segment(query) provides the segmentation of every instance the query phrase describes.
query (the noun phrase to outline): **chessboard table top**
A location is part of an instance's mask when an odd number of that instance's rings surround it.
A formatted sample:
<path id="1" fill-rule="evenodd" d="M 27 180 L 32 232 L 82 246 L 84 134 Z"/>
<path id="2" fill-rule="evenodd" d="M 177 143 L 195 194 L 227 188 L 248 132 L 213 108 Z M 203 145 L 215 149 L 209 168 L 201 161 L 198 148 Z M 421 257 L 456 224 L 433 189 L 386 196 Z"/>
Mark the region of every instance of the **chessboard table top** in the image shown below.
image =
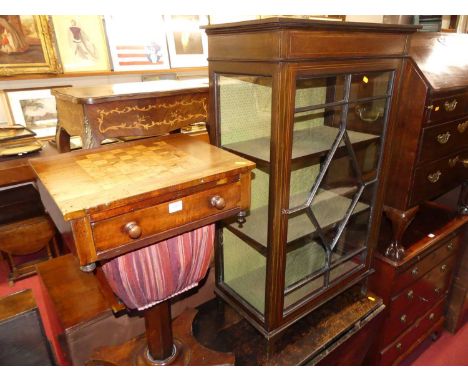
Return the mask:
<path id="1" fill-rule="evenodd" d="M 33 159 L 29 162 L 39 180 L 53 199 L 66 221 L 83 216 L 91 211 L 100 211 L 145 199 L 160 196 L 166 193 L 173 193 L 194 186 L 247 172 L 254 168 L 254 163 L 204 142 L 182 134 L 176 134 L 167 136 L 105 146 L 94 149 L 77 151 L 50 158 Z"/>

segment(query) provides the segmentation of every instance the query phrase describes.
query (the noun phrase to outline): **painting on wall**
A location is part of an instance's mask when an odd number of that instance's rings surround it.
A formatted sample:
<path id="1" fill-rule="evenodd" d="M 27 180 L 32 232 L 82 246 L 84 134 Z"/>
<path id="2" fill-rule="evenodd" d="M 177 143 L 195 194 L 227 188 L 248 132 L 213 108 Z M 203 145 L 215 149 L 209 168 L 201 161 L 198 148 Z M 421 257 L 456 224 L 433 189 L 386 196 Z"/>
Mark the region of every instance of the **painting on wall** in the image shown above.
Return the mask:
<path id="1" fill-rule="evenodd" d="M 110 70 L 110 62 L 108 52 L 107 41 L 102 16 L 86 15 L 74 16 L 59 15 L 51 17 L 53 25 L 60 58 L 64 72 L 78 72 L 101 71 L 106 71 Z"/>
<path id="2" fill-rule="evenodd" d="M 120 71 L 158 70 L 170 68 L 167 48 L 166 37 L 162 16 L 156 16 L 152 14 L 142 14 L 138 15 L 115 15 L 105 16 L 105 22 L 110 51 L 114 70 Z"/>
<path id="3" fill-rule="evenodd" d="M 203 25 L 209 25 L 208 16 L 198 15 L 170 15 L 164 17 L 166 28 L 170 62 L 171 68 L 190 67 L 196 67 L 207 66 L 207 39 L 205 31 L 199 28 Z"/>
<path id="4" fill-rule="evenodd" d="M 37 137 L 47 137 L 55 135 L 57 123 L 57 115 L 55 98 L 51 93 L 51 88 L 35 88 L 33 89 L 26 89 L 4 90 L 7 106 L 9 113 L 9 123 L 22 125 L 30 129 L 35 132 Z"/>
<path id="5" fill-rule="evenodd" d="M 4 76 L 35 73 L 55 73 L 59 71 L 59 65 L 54 51 L 52 39 L 47 16 L 17 15 L 0 15 L 0 76 Z"/>

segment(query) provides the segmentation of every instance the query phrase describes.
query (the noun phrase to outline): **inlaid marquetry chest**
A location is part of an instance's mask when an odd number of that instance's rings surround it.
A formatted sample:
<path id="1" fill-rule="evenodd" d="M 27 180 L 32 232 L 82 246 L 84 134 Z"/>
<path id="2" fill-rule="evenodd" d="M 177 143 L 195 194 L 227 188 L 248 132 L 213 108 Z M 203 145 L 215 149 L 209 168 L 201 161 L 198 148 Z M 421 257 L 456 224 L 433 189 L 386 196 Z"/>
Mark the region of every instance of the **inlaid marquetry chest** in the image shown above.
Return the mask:
<path id="1" fill-rule="evenodd" d="M 155 136 L 186 127 L 191 124 L 207 122 L 208 84 L 206 80 L 188 80 L 182 81 L 166 80 L 135 83 L 126 83 L 102 86 L 72 88 L 57 88 L 52 92 L 56 99 L 58 118 L 57 141 L 60 152 L 70 151 L 70 136 L 80 136 L 83 143 L 83 148 L 89 148 L 98 147 L 103 140 L 110 138 L 134 136 Z"/>
<path id="2" fill-rule="evenodd" d="M 404 249 L 401 244 L 404 233 L 423 202 L 434 199 L 468 180 L 468 59 L 466 53 L 468 49 L 468 34 L 428 33 L 416 33 L 410 38 L 409 55 L 403 73 L 402 89 L 399 101 L 398 120 L 392 147 L 390 164 L 391 172 L 387 184 L 384 202 L 387 217 L 392 221 L 394 228 L 394 239 L 386 250 L 387 256 L 396 259 L 404 257 Z M 466 190 L 460 198 L 459 212 L 468 213 Z"/>

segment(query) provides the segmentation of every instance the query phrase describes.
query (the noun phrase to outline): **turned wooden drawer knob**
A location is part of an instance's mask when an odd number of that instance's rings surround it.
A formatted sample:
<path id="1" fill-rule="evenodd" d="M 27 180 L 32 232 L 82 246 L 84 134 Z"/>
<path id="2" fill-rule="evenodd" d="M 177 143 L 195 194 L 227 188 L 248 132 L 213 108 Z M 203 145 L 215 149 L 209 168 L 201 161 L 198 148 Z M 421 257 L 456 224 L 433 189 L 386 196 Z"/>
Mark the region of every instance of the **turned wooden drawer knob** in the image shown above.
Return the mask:
<path id="1" fill-rule="evenodd" d="M 124 226 L 124 230 L 128 235 L 129 237 L 133 239 L 137 239 L 141 236 L 142 232 L 142 231 L 141 227 L 135 222 L 133 221 L 128 223 Z"/>
<path id="2" fill-rule="evenodd" d="M 447 245 L 447 249 L 451 251 L 452 249 L 453 251 L 454 246 L 453 242 L 451 242 Z"/>
<path id="3" fill-rule="evenodd" d="M 414 294 L 413 290 L 409 290 L 407 294 L 407 298 L 411 300 L 413 299 L 414 295 Z"/>
<path id="4" fill-rule="evenodd" d="M 406 323 L 407 321 L 407 315 L 405 314 L 403 314 L 400 318 L 401 323 Z"/>
<path id="5" fill-rule="evenodd" d="M 222 197 L 218 195 L 214 196 L 213 196 L 210 201 L 211 205 L 219 210 L 222 210 L 226 205 L 225 199 Z"/>
<path id="6" fill-rule="evenodd" d="M 414 277 L 416 277 L 418 275 L 419 271 L 417 267 L 416 267 L 411 271 L 413 272 L 411 272 Z"/>
<path id="7" fill-rule="evenodd" d="M 441 288 L 437 287 L 434 289 L 434 291 L 438 296 L 441 292 Z"/>
<path id="8" fill-rule="evenodd" d="M 430 319 L 428 320 L 433 320 L 435 316 L 435 314 L 433 313 L 431 313 L 428 318 Z"/>
<path id="9" fill-rule="evenodd" d="M 444 272 L 447 270 L 447 265 L 445 264 L 444 263 L 441 267 L 441 271 Z"/>
<path id="10" fill-rule="evenodd" d="M 402 344 L 401 343 L 397 343 L 396 345 L 396 349 L 399 351 L 403 350 L 402 349 Z"/>

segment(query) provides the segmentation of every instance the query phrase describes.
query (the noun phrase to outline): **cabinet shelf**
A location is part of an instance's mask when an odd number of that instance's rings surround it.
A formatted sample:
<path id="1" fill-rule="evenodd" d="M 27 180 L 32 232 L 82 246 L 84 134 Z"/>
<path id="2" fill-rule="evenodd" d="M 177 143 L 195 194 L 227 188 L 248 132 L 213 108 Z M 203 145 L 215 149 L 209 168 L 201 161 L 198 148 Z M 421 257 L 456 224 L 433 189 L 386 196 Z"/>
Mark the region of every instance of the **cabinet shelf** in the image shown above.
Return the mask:
<path id="1" fill-rule="evenodd" d="M 296 161 L 323 156 L 329 151 L 338 133 L 338 129 L 333 127 L 323 125 L 296 131 L 293 138 L 292 161 Z M 263 137 L 255 139 L 228 144 L 222 146 L 223 148 L 236 154 L 244 156 L 260 164 L 269 165 L 270 159 L 270 137 Z M 353 145 L 368 144 L 379 139 L 380 136 L 364 133 L 348 130 L 349 139 Z M 340 147 L 344 148 L 345 144 L 342 140 Z"/>
<path id="2" fill-rule="evenodd" d="M 340 188 L 340 194 L 329 190 L 320 189 L 316 196 L 312 205 L 316 217 L 321 227 L 325 230 L 333 227 L 342 220 L 347 210 L 352 203 L 352 199 L 342 195 L 349 194 L 352 188 Z M 266 256 L 267 244 L 267 218 L 268 210 L 267 206 L 263 206 L 251 211 L 241 229 L 236 222 L 227 224 L 228 229 L 242 239 L 248 242 L 262 254 Z M 287 244 L 291 244 L 295 241 L 310 235 L 316 233 L 316 229 L 305 212 L 289 216 Z M 302 203 L 307 197 L 308 193 L 301 193 L 291 197 L 290 205 L 296 205 Z M 368 204 L 358 202 L 352 214 L 354 215 L 365 211 L 369 208 Z"/>
<path id="3" fill-rule="evenodd" d="M 287 309 L 305 297 L 315 294 L 325 287 L 324 275 L 326 271 L 323 263 L 320 267 L 318 263 L 314 263 L 314 259 L 323 255 L 323 249 L 318 243 L 313 243 L 313 245 L 308 247 L 307 251 L 303 251 L 291 261 L 295 262 L 295 266 L 291 266 L 289 257 L 286 260 L 286 277 L 285 281 L 286 289 L 291 289 L 293 290 L 285 295 L 284 307 Z M 262 266 L 243 275 L 230 280 L 224 281 L 230 288 L 243 296 L 254 308 L 260 312 L 264 312 L 264 299 L 262 283 L 265 278 L 266 267 Z M 334 281 L 339 279 L 342 275 L 347 274 L 360 265 L 351 259 L 340 263 L 337 256 L 333 254 L 332 264 L 336 264 L 330 271 L 330 280 Z M 298 287 L 293 286 L 298 283 Z"/>

